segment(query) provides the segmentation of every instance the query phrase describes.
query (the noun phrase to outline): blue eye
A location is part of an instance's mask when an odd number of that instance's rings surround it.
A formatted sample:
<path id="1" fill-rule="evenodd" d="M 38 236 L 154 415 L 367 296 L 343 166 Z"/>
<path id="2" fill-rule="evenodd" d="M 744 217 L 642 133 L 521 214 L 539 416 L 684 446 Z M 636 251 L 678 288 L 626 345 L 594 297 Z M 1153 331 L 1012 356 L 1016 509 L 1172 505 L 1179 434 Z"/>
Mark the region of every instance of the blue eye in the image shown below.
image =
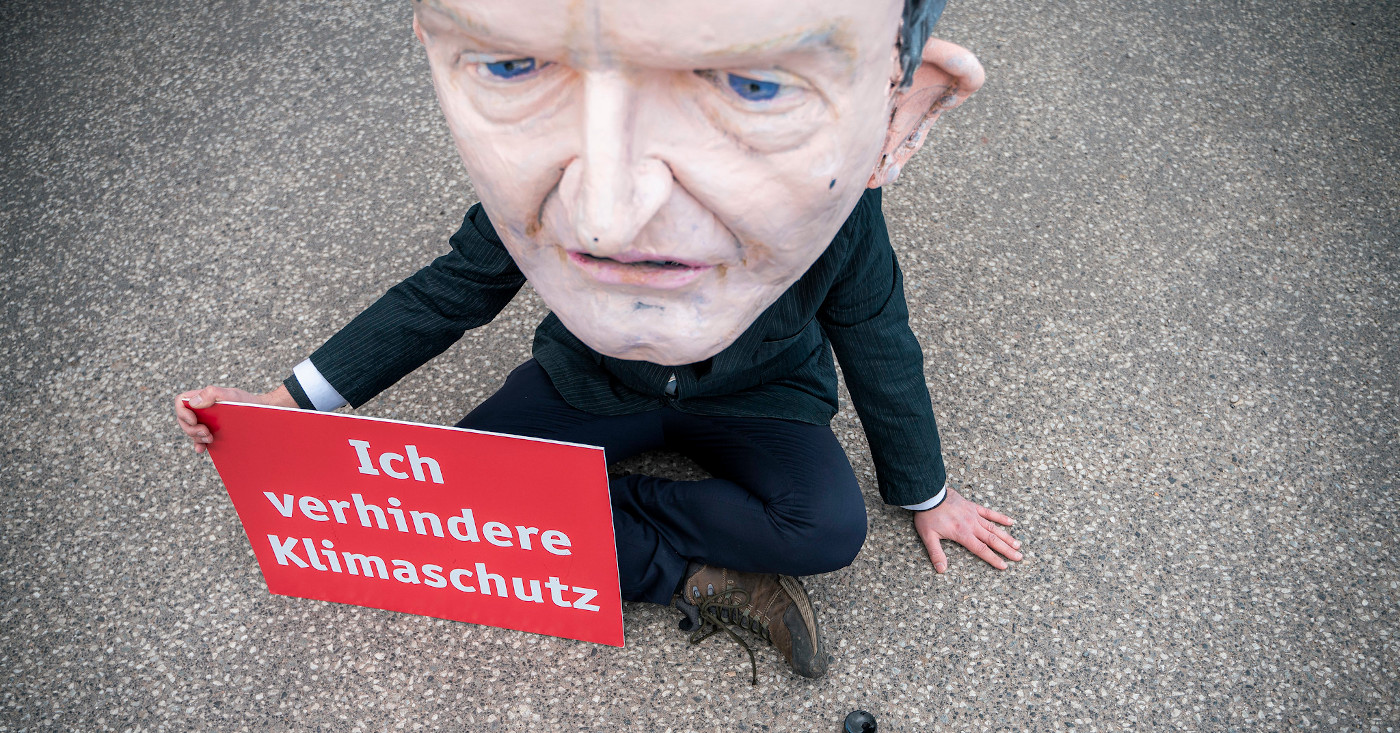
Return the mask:
<path id="1" fill-rule="evenodd" d="M 536 60 L 532 58 L 519 58 L 484 64 L 487 70 L 493 76 L 504 79 L 511 79 L 528 74 L 536 70 Z"/>
<path id="2" fill-rule="evenodd" d="M 731 89 L 742 98 L 749 101 L 764 101 L 772 99 L 780 92 L 782 84 L 746 77 L 730 73 L 726 76 Z"/>

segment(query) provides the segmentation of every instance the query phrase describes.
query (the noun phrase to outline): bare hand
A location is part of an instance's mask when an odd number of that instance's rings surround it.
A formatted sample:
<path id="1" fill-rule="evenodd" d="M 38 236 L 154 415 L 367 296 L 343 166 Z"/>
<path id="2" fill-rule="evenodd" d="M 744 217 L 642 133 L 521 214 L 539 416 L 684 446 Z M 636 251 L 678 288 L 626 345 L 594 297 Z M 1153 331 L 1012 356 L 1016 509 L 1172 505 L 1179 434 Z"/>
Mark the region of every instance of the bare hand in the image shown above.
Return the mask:
<path id="1" fill-rule="evenodd" d="M 212 432 L 204 425 L 198 422 L 198 417 L 190 407 L 208 407 L 217 402 L 240 402 L 288 407 L 297 407 L 296 403 L 284 385 L 279 385 L 275 390 L 262 394 L 255 394 L 239 389 L 211 386 L 198 390 L 182 393 L 176 397 L 174 405 L 177 422 L 182 430 L 191 441 L 197 454 L 205 452 L 207 444 L 214 442 Z"/>
<path id="2" fill-rule="evenodd" d="M 941 547 L 941 539 L 954 540 L 996 568 L 1005 570 L 1008 566 L 1001 556 L 1020 562 L 1022 555 L 1018 550 L 1022 544 L 1010 535 L 1000 525 L 1013 525 L 1013 519 L 968 500 L 949 487 L 944 501 L 938 507 L 914 513 L 914 525 L 925 546 L 937 572 L 942 573 L 947 570 L 947 558 Z"/>

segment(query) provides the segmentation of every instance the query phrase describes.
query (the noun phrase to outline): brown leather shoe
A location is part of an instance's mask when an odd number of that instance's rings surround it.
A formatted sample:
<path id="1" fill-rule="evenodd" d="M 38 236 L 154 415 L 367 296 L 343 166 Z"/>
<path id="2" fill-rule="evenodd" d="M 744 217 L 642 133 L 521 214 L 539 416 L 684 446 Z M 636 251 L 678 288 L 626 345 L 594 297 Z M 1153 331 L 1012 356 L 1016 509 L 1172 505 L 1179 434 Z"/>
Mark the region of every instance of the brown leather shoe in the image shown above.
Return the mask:
<path id="1" fill-rule="evenodd" d="M 697 643 L 722 630 L 741 644 L 749 653 L 753 667 L 753 684 L 757 683 L 756 664 L 752 650 L 730 627 L 742 628 L 773 644 L 784 656 L 798 675 L 816 679 L 826 672 L 829 660 L 812 605 L 802 585 L 796 578 L 784 575 L 742 572 L 690 563 L 676 606 L 686 616 L 681 629 L 692 631 L 691 643 Z"/>

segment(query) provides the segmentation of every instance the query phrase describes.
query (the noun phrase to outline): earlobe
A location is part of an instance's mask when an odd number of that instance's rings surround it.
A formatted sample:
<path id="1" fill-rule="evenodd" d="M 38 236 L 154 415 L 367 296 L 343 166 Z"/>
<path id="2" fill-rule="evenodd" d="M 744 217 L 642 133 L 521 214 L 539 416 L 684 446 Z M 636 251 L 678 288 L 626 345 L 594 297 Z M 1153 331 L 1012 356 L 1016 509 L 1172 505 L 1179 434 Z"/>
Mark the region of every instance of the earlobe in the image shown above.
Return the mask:
<path id="1" fill-rule="evenodd" d="M 895 90 L 887 133 L 881 157 L 867 184 L 871 188 L 877 188 L 894 181 L 906 163 L 921 147 L 930 128 L 942 112 L 955 107 L 980 88 L 985 78 L 983 67 L 972 53 L 963 47 L 931 37 L 923 50 L 921 63 L 909 87 Z"/>
<path id="2" fill-rule="evenodd" d="M 415 37 L 419 40 L 420 43 L 426 45 L 425 37 L 416 13 L 415 13 L 413 18 L 412 25 Z"/>

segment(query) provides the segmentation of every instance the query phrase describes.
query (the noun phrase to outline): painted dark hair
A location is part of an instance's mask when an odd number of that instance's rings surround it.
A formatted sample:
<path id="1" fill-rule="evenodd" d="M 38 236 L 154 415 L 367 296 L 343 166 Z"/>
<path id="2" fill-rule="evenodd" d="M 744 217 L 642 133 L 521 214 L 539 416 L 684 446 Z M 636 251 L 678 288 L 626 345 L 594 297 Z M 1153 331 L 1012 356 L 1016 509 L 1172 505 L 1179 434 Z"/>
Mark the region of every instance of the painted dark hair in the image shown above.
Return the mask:
<path id="1" fill-rule="evenodd" d="M 921 63 L 922 51 L 946 4 L 946 0 L 905 0 L 899 42 L 899 55 L 903 75 L 901 86 L 907 87 L 912 83 L 915 72 Z"/>

